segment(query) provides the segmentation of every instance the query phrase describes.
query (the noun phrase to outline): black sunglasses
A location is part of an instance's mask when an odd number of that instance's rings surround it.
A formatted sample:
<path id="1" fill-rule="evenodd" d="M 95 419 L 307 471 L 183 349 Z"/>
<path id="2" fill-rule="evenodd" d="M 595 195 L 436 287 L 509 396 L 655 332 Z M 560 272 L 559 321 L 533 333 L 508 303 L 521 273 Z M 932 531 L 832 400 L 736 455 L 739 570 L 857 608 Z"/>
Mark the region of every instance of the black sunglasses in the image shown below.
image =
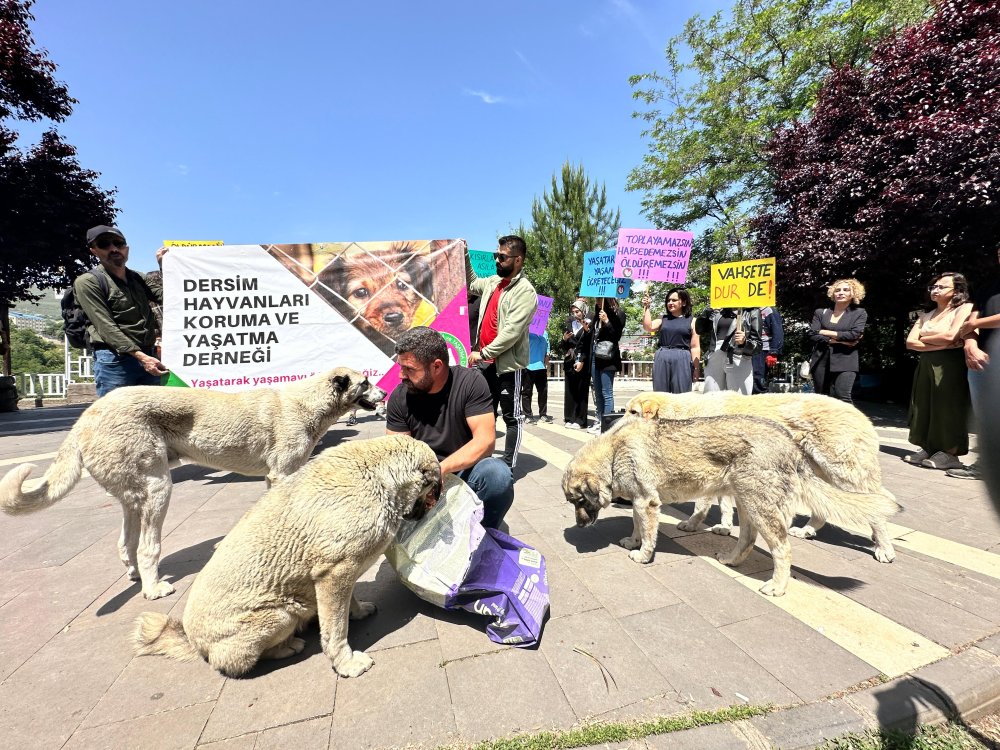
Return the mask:
<path id="1" fill-rule="evenodd" d="M 505 262 L 513 258 L 520 257 L 519 255 L 515 255 L 499 253 L 493 253 L 493 257 L 497 260 L 501 262 Z"/>
<path id="2" fill-rule="evenodd" d="M 127 242 L 122 239 L 105 239 L 97 240 L 94 244 L 98 249 L 104 250 L 108 249 L 112 245 L 120 249 L 127 246 Z"/>

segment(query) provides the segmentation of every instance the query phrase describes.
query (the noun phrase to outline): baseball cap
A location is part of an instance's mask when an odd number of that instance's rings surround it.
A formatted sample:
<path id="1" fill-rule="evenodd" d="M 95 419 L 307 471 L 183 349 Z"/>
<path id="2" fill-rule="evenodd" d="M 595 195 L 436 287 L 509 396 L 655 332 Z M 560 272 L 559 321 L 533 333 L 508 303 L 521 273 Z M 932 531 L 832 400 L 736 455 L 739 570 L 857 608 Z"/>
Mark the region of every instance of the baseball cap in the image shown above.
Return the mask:
<path id="1" fill-rule="evenodd" d="M 113 226 L 103 225 L 99 225 L 88 229 L 86 236 L 86 242 L 89 247 L 99 236 L 106 234 L 116 235 L 125 241 L 125 237 L 119 229 Z"/>

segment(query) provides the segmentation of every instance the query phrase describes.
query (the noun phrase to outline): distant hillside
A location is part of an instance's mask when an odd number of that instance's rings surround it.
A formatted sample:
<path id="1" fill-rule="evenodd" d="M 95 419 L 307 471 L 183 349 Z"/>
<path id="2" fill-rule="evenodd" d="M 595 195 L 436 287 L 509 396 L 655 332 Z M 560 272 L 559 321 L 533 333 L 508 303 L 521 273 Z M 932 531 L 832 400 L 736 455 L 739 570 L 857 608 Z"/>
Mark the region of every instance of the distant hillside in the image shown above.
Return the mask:
<path id="1" fill-rule="evenodd" d="M 42 295 L 42 298 L 36 303 L 22 302 L 15 306 L 12 310 L 22 313 L 40 315 L 46 318 L 61 320 L 61 316 L 60 299 L 55 296 L 56 291 L 51 289 L 42 291 L 32 287 L 31 292 Z"/>

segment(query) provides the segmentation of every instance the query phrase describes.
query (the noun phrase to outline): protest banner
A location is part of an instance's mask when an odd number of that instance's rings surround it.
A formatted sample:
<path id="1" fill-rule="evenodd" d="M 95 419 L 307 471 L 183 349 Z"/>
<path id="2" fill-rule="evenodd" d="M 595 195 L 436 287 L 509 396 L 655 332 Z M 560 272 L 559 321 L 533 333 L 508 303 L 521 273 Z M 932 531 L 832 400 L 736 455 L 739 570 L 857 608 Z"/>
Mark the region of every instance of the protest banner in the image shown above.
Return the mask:
<path id="1" fill-rule="evenodd" d="M 579 293 L 581 297 L 609 297 L 624 298 L 629 296 L 631 285 L 631 280 L 618 278 L 614 276 L 615 250 L 588 252 L 584 253 L 583 260 L 583 274 Z"/>
<path id="2" fill-rule="evenodd" d="M 775 305 L 776 291 L 776 262 L 774 257 L 711 265 L 710 278 L 711 282 L 710 307 L 755 307 Z"/>
<path id="3" fill-rule="evenodd" d="M 339 365 L 361 371 L 384 390 L 391 391 L 399 381 L 398 368 L 393 359 L 395 342 L 407 329 L 423 324 L 440 331 L 448 344 L 451 364 L 466 364 L 470 348 L 463 240 L 423 240 L 419 241 L 277 245 L 178 246 L 163 257 L 164 288 L 162 360 L 171 371 L 170 384 L 233 391 L 291 383 Z"/>
<path id="4" fill-rule="evenodd" d="M 684 231 L 649 229 L 623 229 L 619 230 L 615 261 L 614 276 L 618 278 L 648 281 L 659 281 L 680 284 L 685 282 L 693 239 L 693 233 Z"/>
<path id="5" fill-rule="evenodd" d="M 473 270 L 477 277 L 483 278 L 491 276 L 496 274 L 496 263 L 492 252 L 477 250 L 470 250 L 469 253 L 471 263 Z"/>
<path id="6" fill-rule="evenodd" d="M 538 304 L 535 315 L 529 327 L 529 333 L 533 333 L 544 336 L 545 334 L 553 302 L 553 298 L 542 295 L 537 295 Z"/>
<path id="7" fill-rule="evenodd" d="M 220 240 L 163 240 L 163 247 L 184 247 L 207 246 L 220 246 L 224 245 L 224 241 Z"/>

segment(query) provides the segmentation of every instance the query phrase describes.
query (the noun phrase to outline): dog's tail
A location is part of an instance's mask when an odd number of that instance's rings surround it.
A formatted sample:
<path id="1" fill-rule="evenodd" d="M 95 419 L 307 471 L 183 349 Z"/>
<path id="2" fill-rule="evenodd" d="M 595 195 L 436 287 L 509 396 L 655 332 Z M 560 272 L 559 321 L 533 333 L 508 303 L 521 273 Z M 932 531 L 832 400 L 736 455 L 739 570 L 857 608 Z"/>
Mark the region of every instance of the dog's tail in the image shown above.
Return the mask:
<path id="1" fill-rule="evenodd" d="M 60 447 L 52 464 L 42 477 L 41 482 L 36 488 L 26 491 L 22 486 L 34 468 L 34 464 L 23 464 L 9 471 L 0 481 L 0 508 L 8 514 L 15 515 L 30 513 L 49 507 L 65 496 L 80 479 L 83 469 L 83 460 L 74 428 Z"/>
<path id="2" fill-rule="evenodd" d="M 862 527 L 882 522 L 898 511 L 900 507 L 891 493 L 883 488 L 878 492 L 852 492 L 840 489 L 813 475 L 808 475 L 803 478 L 805 487 L 804 500 L 811 510 L 839 526 L 857 526 Z"/>
<path id="3" fill-rule="evenodd" d="M 146 612 L 137 617 L 133 641 L 137 655 L 162 655 L 179 660 L 188 661 L 200 656 L 187 637 L 182 622 L 173 618 L 168 618 L 164 613 Z"/>

